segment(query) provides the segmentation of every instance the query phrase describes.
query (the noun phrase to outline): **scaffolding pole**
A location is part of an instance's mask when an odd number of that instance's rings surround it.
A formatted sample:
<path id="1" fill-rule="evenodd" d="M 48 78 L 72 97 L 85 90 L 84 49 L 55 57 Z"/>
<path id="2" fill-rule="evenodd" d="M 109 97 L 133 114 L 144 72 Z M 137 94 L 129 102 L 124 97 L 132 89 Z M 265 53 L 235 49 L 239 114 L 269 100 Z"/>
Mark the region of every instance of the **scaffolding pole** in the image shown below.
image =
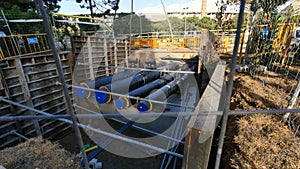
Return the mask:
<path id="1" fill-rule="evenodd" d="M 71 117 L 74 131 L 75 131 L 77 141 L 81 151 L 83 155 L 84 165 L 85 163 L 84 169 L 89 169 L 89 165 L 82 138 L 79 128 L 77 124 L 77 120 L 73 109 L 71 100 L 66 83 L 63 70 L 61 63 L 60 57 L 56 48 L 52 33 L 51 28 L 49 21 L 48 16 L 44 7 L 44 2 L 41 0 L 36 0 L 41 14 L 43 19 L 44 25 L 47 35 L 48 41 L 52 50 L 53 56 L 57 67 L 57 71 L 59 75 L 59 78 L 62 84 L 63 91 L 65 98 L 66 102 L 67 110 Z"/>
<path id="2" fill-rule="evenodd" d="M 223 111 L 199 112 L 185 112 L 181 113 L 177 112 L 170 112 L 159 114 L 161 113 L 150 113 L 128 114 L 103 114 L 90 110 L 87 109 L 77 105 L 73 105 L 76 107 L 89 112 L 93 114 L 80 114 L 74 115 L 78 118 L 93 118 L 97 117 L 106 118 L 127 117 L 155 117 L 159 116 L 172 117 L 195 116 L 205 116 L 214 115 L 212 116 L 219 115 L 219 116 L 223 115 Z M 229 110 L 228 115 L 241 115 L 262 114 L 284 114 L 288 112 L 291 113 L 299 113 L 300 109 L 296 109 L 286 109 L 264 110 Z M 39 115 L 33 116 L 29 115 L 19 116 L 0 116 L 0 121 L 7 121 L 22 120 L 43 119 L 53 119 L 66 118 L 70 118 L 71 116 L 67 114 L 59 114 L 57 115 Z M 13 101 L 8 100 L 0 96 L 0 101 L 2 101 L 22 108 L 42 114 L 47 113 Z"/>
<path id="3" fill-rule="evenodd" d="M 216 158 L 215 169 L 219 169 L 224 141 L 226 130 L 228 119 L 229 112 L 231 99 L 232 92 L 233 86 L 234 81 L 233 81 L 235 73 L 235 68 L 237 64 L 237 57 L 240 39 L 241 29 L 242 29 L 244 12 L 245 6 L 245 0 L 241 0 L 240 3 L 240 9 L 238 17 L 238 21 L 236 35 L 234 46 L 233 54 L 232 56 L 231 67 L 229 76 L 228 87 L 226 93 L 225 105 L 224 110 L 224 114 L 223 116 L 221 130 L 219 140 L 217 153 Z"/>

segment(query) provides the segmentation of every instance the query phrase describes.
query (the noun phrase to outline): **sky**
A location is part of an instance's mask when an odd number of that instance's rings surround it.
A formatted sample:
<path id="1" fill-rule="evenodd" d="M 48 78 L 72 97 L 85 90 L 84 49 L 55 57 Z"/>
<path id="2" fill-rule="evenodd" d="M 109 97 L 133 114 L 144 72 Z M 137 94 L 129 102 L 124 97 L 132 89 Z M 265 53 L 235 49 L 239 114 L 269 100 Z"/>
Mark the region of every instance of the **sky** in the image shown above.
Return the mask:
<path id="1" fill-rule="evenodd" d="M 178 12 L 183 11 L 183 8 L 188 7 L 187 11 L 197 12 L 201 11 L 201 0 L 164 0 L 166 7 L 168 12 Z M 139 13 L 163 13 L 163 9 L 161 4 L 161 0 L 134 0 L 133 7 L 134 5 L 134 12 Z M 78 3 L 76 3 L 76 0 L 62 0 L 62 2 L 60 2 L 61 8 L 58 13 L 65 14 L 80 14 L 89 13 L 89 10 L 80 8 Z M 118 12 L 130 12 L 131 0 L 120 0 L 119 8 Z M 207 1 L 210 2 L 210 0 Z"/>
<path id="2" fill-rule="evenodd" d="M 202 0 L 164 0 L 166 7 L 168 12 L 200 12 L 201 10 Z M 133 7 L 134 5 L 134 12 L 139 13 L 162 13 L 164 12 L 162 7 L 161 0 L 134 0 Z M 90 14 L 89 10 L 80 8 L 78 3 L 76 3 L 76 0 L 63 0 L 60 2 L 61 8 L 58 13 L 65 14 Z M 117 12 L 130 12 L 131 0 L 120 0 L 119 9 Z M 216 12 L 216 10 L 217 10 L 215 5 L 218 0 L 207 0 L 208 6 L 207 12 L 208 11 L 212 11 Z M 278 8 L 280 9 L 286 7 L 286 5 L 281 5 L 283 6 Z M 182 9 L 185 8 L 188 7 L 187 11 Z M 295 0 L 293 0 L 288 0 L 288 2 L 291 2 Z M 289 4 L 291 3 L 286 3 Z"/>

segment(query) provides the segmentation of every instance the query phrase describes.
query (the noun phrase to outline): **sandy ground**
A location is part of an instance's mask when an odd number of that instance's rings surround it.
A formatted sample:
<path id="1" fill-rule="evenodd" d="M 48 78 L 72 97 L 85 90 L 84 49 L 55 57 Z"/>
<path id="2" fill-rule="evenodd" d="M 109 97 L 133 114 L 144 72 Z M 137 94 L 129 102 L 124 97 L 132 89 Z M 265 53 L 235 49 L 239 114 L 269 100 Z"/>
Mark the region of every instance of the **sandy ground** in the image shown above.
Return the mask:
<path id="1" fill-rule="evenodd" d="M 287 125 L 282 122 L 282 115 L 277 114 L 273 115 L 266 115 L 256 114 L 258 115 L 230 116 L 228 125 L 223 153 L 222 168 L 235 168 L 239 169 L 250 168 L 264 169 L 271 168 L 275 168 L 298 169 L 300 165 L 300 140 L 298 136 L 295 136 L 295 132 L 290 130 Z M 269 71 L 264 74 L 253 76 L 246 73 L 240 73 L 236 74 L 234 82 L 233 95 L 231 99 L 231 110 L 251 110 L 287 108 L 291 93 L 297 83 L 295 79 L 290 79 L 285 76 Z"/>
<path id="2" fill-rule="evenodd" d="M 60 169 L 64 168 L 73 169 L 80 169 L 79 160 L 74 154 L 72 154 L 61 147 L 57 144 L 54 144 L 49 141 L 44 140 L 41 138 L 33 138 L 25 142 L 14 147 L 4 149 L 4 150 L 0 151 L 0 165 L 2 165 L 8 169 Z"/>

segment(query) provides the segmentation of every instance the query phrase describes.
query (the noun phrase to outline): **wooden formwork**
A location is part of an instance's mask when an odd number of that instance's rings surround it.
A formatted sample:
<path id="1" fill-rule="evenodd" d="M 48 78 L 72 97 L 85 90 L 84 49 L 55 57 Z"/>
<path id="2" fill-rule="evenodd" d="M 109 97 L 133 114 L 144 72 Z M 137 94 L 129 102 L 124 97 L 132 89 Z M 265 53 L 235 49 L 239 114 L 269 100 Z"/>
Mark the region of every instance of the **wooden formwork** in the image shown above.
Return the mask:
<path id="1" fill-rule="evenodd" d="M 128 57 L 130 54 L 129 44 L 126 40 L 122 39 L 118 39 L 106 38 L 96 33 L 95 35 L 87 37 L 74 36 L 72 39 L 73 50 L 73 54 L 76 59 L 75 64 L 76 69 L 75 70 L 76 76 L 75 80 L 78 82 L 97 79 L 97 78 L 110 75 L 116 73 L 116 66 L 124 67 L 128 65 Z"/>
<path id="2" fill-rule="evenodd" d="M 52 114 L 63 114 L 67 113 L 65 100 L 61 86 L 56 84 L 59 80 L 57 68 L 52 54 L 41 54 L 18 57 L 12 57 L 6 58 L 0 61 L 0 96 L 18 103 Z M 92 80 L 104 76 L 110 75 L 115 73 L 115 69 L 107 66 L 124 66 L 128 65 L 127 58 L 129 54 L 129 46 L 127 41 L 107 38 L 97 35 L 87 37 L 72 37 L 73 51 L 73 55 L 69 52 L 61 52 L 60 56 L 67 84 L 72 84 L 73 73 L 85 80 Z M 0 121 L 0 148 L 16 144 L 20 141 L 20 137 L 10 133 L 15 130 L 15 131 L 29 138 L 34 136 L 41 135 L 45 138 L 55 138 L 70 128 L 70 125 L 53 119 L 47 120 L 31 120 L 5 121 Z M 29 115 L 35 115 L 35 113 L 19 107 L 13 106 L 0 101 L 0 116 Z M 78 67 L 78 62 L 88 63 L 87 66 Z M 72 90 L 70 87 L 69 94 L 72 95 Z M 93 65 L 95 65 L 102 65 L 99 67 Z"/>
<path id="3" fill-rule="evenodd" d="M 65 100 L 61 86 L 56 84 L 59 80 L 59 78 L 55 62 L 52 54 L 42 54 L 38 55 L 30 56 L 7 58 L 4 60 L 0 61 L 0 96 L 16 102 L 22 104 L 44 111 L 51 114 L 66 114 L 67 110 L 66 109 Z M 13 130 L 29 138 L 34 136 L 41 135 L 45 138 L 52 138 L 58 136 L 70 128 L 70 125 L 54 119 L 48 120 L 30 120 L 8 121 L 10 122 L 2 121 L 0 123 L 0 148 L 18 143 L 19 137 L 10 133 Z M 22 108 L 10 105 L 0 101 L 0 116 L 10 115 L 8 116 L 19 115 L 35 115 L 35 113 Z M 60 55 L 62 65 L 67 83 L 71 83 L 71 68 L 70 57 L 72 57 L 69 52 L 62 52 Z M 69 91 L 72 94 L 71 88 Z"/>

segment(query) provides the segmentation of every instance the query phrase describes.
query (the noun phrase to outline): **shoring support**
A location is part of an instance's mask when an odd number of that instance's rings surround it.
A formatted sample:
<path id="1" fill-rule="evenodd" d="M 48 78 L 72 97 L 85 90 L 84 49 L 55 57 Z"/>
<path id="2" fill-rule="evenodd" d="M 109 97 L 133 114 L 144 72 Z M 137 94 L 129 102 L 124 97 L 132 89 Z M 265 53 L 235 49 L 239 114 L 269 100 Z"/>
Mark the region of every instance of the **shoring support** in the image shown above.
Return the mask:
<path id="1" fill-rule="evenodd" d="M 164 0 L 160 0 L 164 10 L 164 13 L 166 17 L 168 23 L 169 29 L 171 36 L 172 39 L 173 37 L 173 32 L 170 20 L 167 12 L 166 7 Z"/>
<path id="2" fill-rule="evenodd" d="M 186 113 L 176 114 L 175 112 L 159 114 L 160 113 L 155 113 L 133 114 L 99 114 L 101 113 L 93 114 L 80 114 L 76 115 L 76 117 L 81 118 L 94 118 L 98 117 L 105 118 L 129 117 L 153 117 L 158 116 L 171 117 L 180 116 L 178 117 L 189 116 L 210 116 L 208 115 L 214 116 L 218 115 L 220 116 L 222 115 L 222 111 L 217 111 L 215 112 L 198 112 Z M 228 115 L 243 115 L 264 114 L 270 115 L 274 114 L 299 113 L 300 109 L 279 109 L 275 110 L 252 110 L 238 111 L 234 110 L 228 112 Z M 34 116 L 30 115 L 20 116 L 0 116 L 0 121 L 8 121 L 23 120 L 44 119 L 49 119 L 70 118 L 71 116 L 67 114 L 59 114 L 51 116 L 45 115 L 38 115 Z M 21 107 L 27 109 L 30 107 L 26 106 L 25 107 Z M 38 112 L 36 109 L 33 111 Z M 158 134 L 154 133 L 152 134 L 156 135 Z M 2 100 L 1 96 L 0 100 Z M 145 132 L 149 132 L 151 131 L 147 131 Z"/>
<path id="3" fill-rule="evenodd" d="M 99 117 L 106 118 L 127 117 L 147 117 L 164 116 L 171 117 L 180 116 L 178 117 L 187 116 L 199 116 L 204 115 L 202 116 L 214 115 L 212 116 L 219 115 L 223 115 L 222 111 L 199 112 L 183 113 L 178 114 L 178 112 L 170 112 L 161 114 L 159 113 L 154 113 L 132 114 L 100 114 L 100 113 L 89 110 L 88 112 L 93 113 L 91 114 L 77 114 L 76 117 L 81 118 L 92 118 Z M 0 96 L 0 101 L 1 101 L 35 112 L 44 115 L 29 116 L 31 115 L 21 116 L 0 116 L 0 121 L 26 120 L 29 119 L 53 119 L 66 118 L 70 118 L 71 116 L 67 114 L 53 115 L 49 116 L 48 113 L 21 104 L 4 98 Z M 270 114 L 268 115 L 275 114 L 296 113 L 300 113 L 300 109 L 277 109 L 275 110 L 229 110 L 228 115 L 241 115 L 262 114 Z M 88 110 L 80 106 L 74 105 L 76 107 L 84 110 Z"/>
<path id="4" fill-rule="evenodd" d="M 293 95 L 288 104 L 288 108 L 286 109 L 292 109 L 294 106 L 296 102 L 300 92 L 300 79 L 299 79 L 296 87 L 294 91 Z M 283 119 L 285 123 L 287 122 L 289 117 L 290 117 L 290 112 L 286 112 L 288 113 L 284 114 Z"/>
<path id="5" fill-rule="evenodd" d="M 3 88 L 5 93 L 5 94 L 9 100 L 11 97 L 11 93 L 8 87 L 7 82 L 6 82 L 4 77 L 5 77 L 2 69 L 1 68 L 1 64 L 0 67 L 0 89 L 2 85 Z M 21 126 L 20 121 L 16 120 L 15 123 L 16 123 L 16 127 L 17 131 L 21 132 L 22 134 L 23 132 L 23 130 Z M 17 115 L 15 107 L 12 105 L 10 105 L 10 110 L 12 113 L 12 115 Z M 0 49 L 1 51 L 1 47 Z"/>
<path id="6" fill-rule="evenodd" d="M 19 79 L 21 84 L 21 87 L 24 93 L 24 97 L 28 106 L 33 107 L 34 107 L 31 95 L 26 79 L 24 71 L 22 65 L 20 57 L 17 57 L 15 60 L 16 67 L 19 75 Z M 35 130 L 37 136 L 41 136 L 42 134 L 41 128 L 39 124 L 38 120 L 33 120 L 33 123 Z M 32 115 L 36 115 L 34 111 L 30 111 L 31 116 Z"/>
<path id="7" fill-rule="evenodd" d="M 94 114 L 80 114 L 76 115 L 76 117 L 81 118 L 88 118 L 101 117 L 105 118 L 124 117 L 140 117 L 145 116 L 143 117 L 158 116 L 166 116 L 170 117 L 181 116 L 199 116 L 204 115 L 202 116 L 213 115 L 223 115 L 222 111 L 213 111 L 207 112 L 203 111 L 199 112 L 183 113 L 178 114 L 178 112 L 170 112 L 161 114 L 159 113 L 154 113 L 132 114 L 100 114 L 100 113 L 89 110 L 88 113 L 89 112 Z M 230 110 L 227 115 L 242 115 L 261 114 L 284 114 L 288 112 L 291 113 L 296 113 L 300 112 L 300 109 L 278 109 L 274 110 Z M 45 116 L 41 115 L 33 116 L 28 115 L 24 116 L 0 116 L 0 121 L 22 120 L 33 119 L 51 119 L 66 118 L 70 118 L 71 116 L 67 114 L 61 114 L 59 115 Z M 13 105 L 32 111 L 42 114 L 45 113 L 45 112 L 26 106 L 13 101 L 8 100 L 0 96 L 0 100 Z M 85 109 L 82 107 L 77 105 L 73 105 L 76 107 L 84 110 L 88 110 L 89 109 Z"/>
<path id="8" fill-rule="evenodd" d="M 29 140 L 29 138 L 19 133 L 14 130 L 10 130 L 12 131 L 10 133 L 15 135 L 25 140 Z"/>
<path id="9" fill-rule="evenodd" d="M 92 64 L 93 62 L 93 55 L 92 51 L 93 51 L 91 39 L 90 35 L 87 39 L 87 43 L 86 41 L 88 53 L 87 58 L 88 56 L 89 70 L 89 75 L 91 76 L 89 76 L 91 79 L 95 79 L 94 69 Z M 84 59 L 86 60 L 86 55 L 84 55 Z"/>
<path id="10" fill-rule="evenodd" d="M 234 81 L 233 81 L 235 73 L 235 68 L 237 64 L 237 57 L 240 39 L 241 31 L 243 23 L 244 12 L 246 0 L 241 0 L 240 3 L 240 8 L 238 18 L 237 28 L 236 35 L 233 52 L 229 77 L 228 86 L 226 93 L 225 105 L 224 110 L 224 114 L 223 116 L 221 130 L 219 140 L 217 153 L 216 158 L 215 169 L 219 169 L 224 141 L 228 119 L 228 118 L 230 107 L 231 98 L 233 86 Z"/>
<path id="11" fill-rule="evenodd" d="M 74 131 L 75 131 L 77 141 L 80 148 L 81 153 L 82 151 L 85 166 L 84 169 L 89 169 L 89 165 L 82 138 L 78 125 L 78 123 L 73 109 L 71 100 L 66 83 L 63 70 L 58 52 L 56 48 L 52 33 L 51 28 L 47 14 L 44 7 L 44 2 L 41 0 L 36 0 L 37 3 L 41 14 L 43 19 L 44 25 L 47 35 L 48 40 L 53 53 L 53 54 L 60 80 L 62 84 L 63 91 L 66 101 L 67 110 L 71 117 Z"/>
<path id="12" fill-rule="evenodd" d="M 185 71 L 173 70 L 159 69 L 155 69 L 139 68 L 126 67 L 116 66 L 109 66 L 94 64 L 91 65 L 94 66 L 101 68 L 107 68 L 105 67 L 109 68 L 120 69 L 128 70 L 145 71 L 154 72 L 169 73 L 186 74 L 195 74 L 195 72 L 193 71 Z M 86 66 L 87 64 L 89 67 L 89 64 L 83 63 L 77 63 L 78 65 L 82 65 Z"/>

